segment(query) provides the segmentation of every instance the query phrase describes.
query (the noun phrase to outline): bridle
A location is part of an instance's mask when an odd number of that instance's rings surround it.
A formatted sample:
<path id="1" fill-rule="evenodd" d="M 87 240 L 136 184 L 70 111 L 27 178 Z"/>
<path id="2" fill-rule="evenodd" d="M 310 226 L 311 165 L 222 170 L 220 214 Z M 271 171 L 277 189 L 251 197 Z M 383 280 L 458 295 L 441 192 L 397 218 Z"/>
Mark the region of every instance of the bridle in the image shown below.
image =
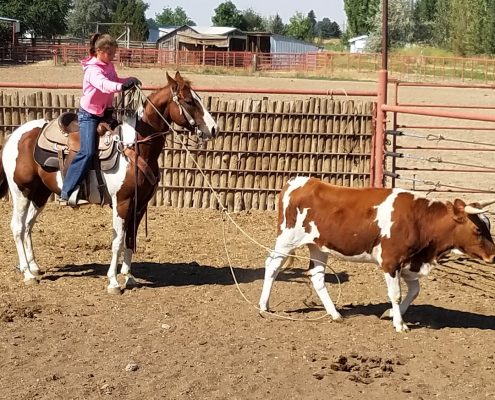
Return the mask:
<path id="1" fill-rule="evenodd" d="M 197 124 L 195 120 L 187 110 L 185 106 L 181 102 L 177 91 L 175 91 L 171 86 L 172 101 L 177 105 L 179 109 L 179 113 L 184 116 L 192 128 L 196 130 L 196 134 L 200 139 L 204 139 L 203 136 L 203 132 L 199 129 L 200 134 L 198 134 L 198 128 Z M 197 101 L 201 104 L 201 99 L 197 93 L 191 88 L 188 88 L 191 92 L 193 99 Z"/>

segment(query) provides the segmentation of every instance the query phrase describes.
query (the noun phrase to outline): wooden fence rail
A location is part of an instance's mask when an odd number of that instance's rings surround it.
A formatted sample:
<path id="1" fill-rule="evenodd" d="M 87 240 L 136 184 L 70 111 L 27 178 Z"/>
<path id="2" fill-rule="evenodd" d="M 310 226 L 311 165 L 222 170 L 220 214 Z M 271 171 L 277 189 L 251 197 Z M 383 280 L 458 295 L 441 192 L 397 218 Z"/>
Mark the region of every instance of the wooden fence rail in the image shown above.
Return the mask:
<path id="1" fill-rule="evenodd" d="M 274 210 L 277 193 L 289 178 L 299 174 L 311 175 L 332 183 L 353 187 L 370 186 L 370 171 L 372 127 L 372 118 L 375 106 L 372 102 L 313 97 L 290 101 L 269 99 L 225 99 L 205 95 L 204 100 L 219 126 L 220 134 L 214 141 L 208 142 L 206 148 L 198 148 L 194 136 L 178 130 L 179 139 L 172 133 L 167 136 L 166 144 L 160 158 L 161 179 L 152 205 L 219 209 L 219 201 L 231 211 L 252 210 Z M 14 128 L 27 121 L 39 118 L 56 118 L 63 111 L 77 111 L 79 99 L 74 95 L 40 91 L 26 95 L 6 91 L 0 93 L 0 145 Z M 218 198 L 211 193 L 208 181 L 218 194 Z M 185 148 L 181 145 L 181 140 L 188 144 Z"/>

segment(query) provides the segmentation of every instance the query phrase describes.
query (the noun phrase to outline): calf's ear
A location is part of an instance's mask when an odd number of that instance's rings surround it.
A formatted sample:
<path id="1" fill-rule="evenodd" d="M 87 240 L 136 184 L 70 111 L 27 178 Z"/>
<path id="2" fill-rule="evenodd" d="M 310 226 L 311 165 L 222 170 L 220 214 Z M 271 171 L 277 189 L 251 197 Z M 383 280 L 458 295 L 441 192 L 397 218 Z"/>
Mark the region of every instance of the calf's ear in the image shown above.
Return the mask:
<path id="1" fill-rule="evenodd" d="M 450 202 L 447 202 L 447 207 L 449 211 L 452 215 L 452 218 L 457 222 L 461 223 L 465 221 L 467 217 L 466 214 L 465 209 L 466 205 L 463 200 L 458 199 L 454 199 L 454 203 Z"/>

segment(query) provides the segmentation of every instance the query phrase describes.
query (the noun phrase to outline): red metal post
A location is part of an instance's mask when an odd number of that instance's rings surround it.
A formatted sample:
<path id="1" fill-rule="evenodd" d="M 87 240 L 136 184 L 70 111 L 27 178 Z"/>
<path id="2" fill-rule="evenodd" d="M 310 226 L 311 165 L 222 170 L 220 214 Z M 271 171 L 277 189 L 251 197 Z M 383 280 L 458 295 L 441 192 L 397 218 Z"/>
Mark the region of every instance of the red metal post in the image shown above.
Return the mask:
<path id="1" fill-rule="evenodd" d="M 388 0 L 382 0 L 382 67 L 378 74 L 377 103 L 377 111 L 376 126 L 374 146 L 374 178 L 373 187 L 381 188 L 384 184 L 384 152 L 386 121 L 386 111 L 383 107 L 387 102 L 388 66 Z"/>
<path id="2" fill-rule="evenodd" d="M 373 187 L 383 187 L 384 169 L 384 146 L 385 140 L 386 118 L 386 114 L 384 107 L 387 102 L 387 88 L 388 70 L 380 70 L 378 73 L 378 82 L 377 105 L 377 111 L 376 126 L 374 146 L 374 182 L 372 183 Z"/>

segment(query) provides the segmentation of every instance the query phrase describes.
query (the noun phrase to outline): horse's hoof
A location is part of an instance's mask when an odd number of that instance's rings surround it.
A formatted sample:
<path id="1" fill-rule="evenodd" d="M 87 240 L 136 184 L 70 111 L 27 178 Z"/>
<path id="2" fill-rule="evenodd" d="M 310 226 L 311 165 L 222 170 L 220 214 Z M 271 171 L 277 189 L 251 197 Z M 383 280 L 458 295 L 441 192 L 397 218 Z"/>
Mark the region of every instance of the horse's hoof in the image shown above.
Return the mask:
<path id="1" fill-rule="evenodd" d="M 108 294 L 115 295 L 121 295 L 122 293 L 122 291 L 120 287 L 108 287 L 107 290 Z"/>
<path id="2" fill-rule="evenodd" d="M 34 277 L 32 278 L 24 278 L 24 284 L 27 285 L 34 285 L 39 284 L 39 281 Z"/>

